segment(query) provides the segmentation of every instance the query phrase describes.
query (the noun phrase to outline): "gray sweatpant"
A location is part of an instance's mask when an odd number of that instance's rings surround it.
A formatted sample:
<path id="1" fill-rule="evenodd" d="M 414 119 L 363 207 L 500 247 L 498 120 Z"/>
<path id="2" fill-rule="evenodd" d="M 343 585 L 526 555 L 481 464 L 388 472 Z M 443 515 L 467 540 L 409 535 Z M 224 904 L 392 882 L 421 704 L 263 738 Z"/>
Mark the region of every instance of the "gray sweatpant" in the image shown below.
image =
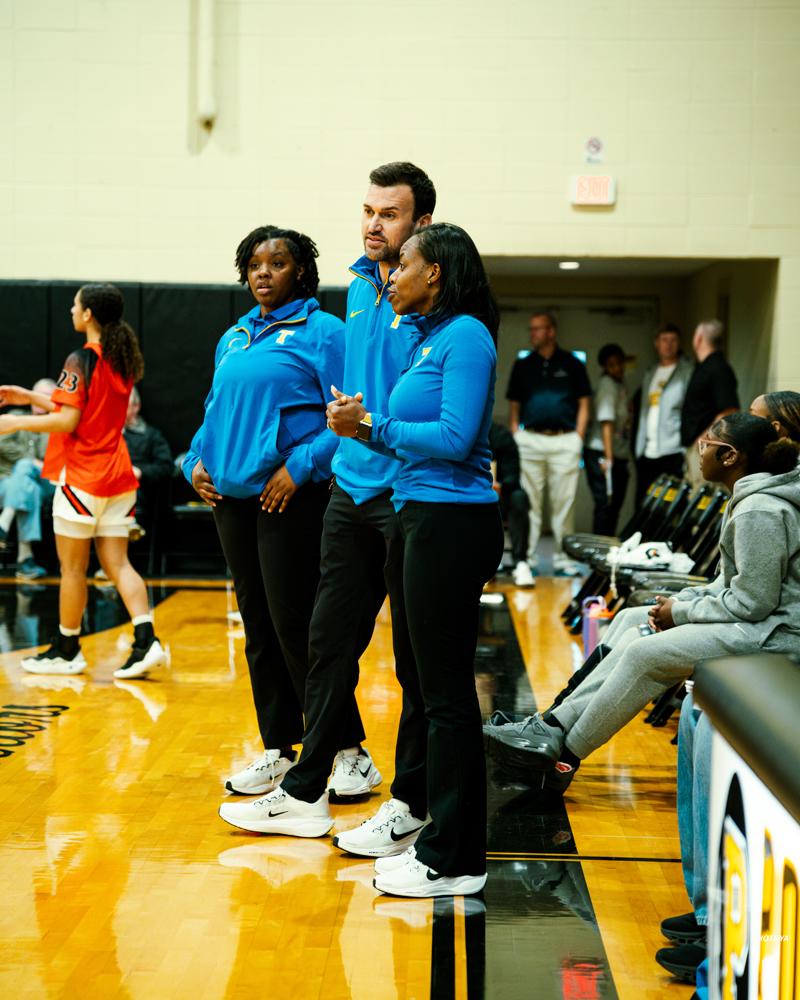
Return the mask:
<path id="1" fill-rule="evenodd" d="M 567 733 L 566 746 L 581 760 L 604 744 L 652 701 L 673 685 L 689 677 L 698 661 L 710 657 L 752 652 L 760 648 L 738 624 L 688 624 L 643 637 L 635 626 L 648 620 L 649 608 L 630 608 L 618 613 L 603 640 L 612 650 L 568 698 L 552 713 Z"/>

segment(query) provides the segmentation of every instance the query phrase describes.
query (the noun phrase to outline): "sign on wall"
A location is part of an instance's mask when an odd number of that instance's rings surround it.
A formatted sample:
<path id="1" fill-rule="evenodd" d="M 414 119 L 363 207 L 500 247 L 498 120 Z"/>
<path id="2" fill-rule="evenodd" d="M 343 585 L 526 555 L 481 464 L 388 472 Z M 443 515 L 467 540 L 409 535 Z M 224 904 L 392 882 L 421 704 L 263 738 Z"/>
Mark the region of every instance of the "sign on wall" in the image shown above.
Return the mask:
<path id="1" fill-rule="evenodd" d="M 617 195 L 615 177 L 608 175 L 575 175 L 570 178 L 570 200 L 573 205 L 615 205 Z"/>
<path id="2" fill-rule="evenodd" d="M 589 163 L 604 163 L 605 144 L 603 138 L 596 135 L 587 137 L 584 141 L 584 162 Z"/>

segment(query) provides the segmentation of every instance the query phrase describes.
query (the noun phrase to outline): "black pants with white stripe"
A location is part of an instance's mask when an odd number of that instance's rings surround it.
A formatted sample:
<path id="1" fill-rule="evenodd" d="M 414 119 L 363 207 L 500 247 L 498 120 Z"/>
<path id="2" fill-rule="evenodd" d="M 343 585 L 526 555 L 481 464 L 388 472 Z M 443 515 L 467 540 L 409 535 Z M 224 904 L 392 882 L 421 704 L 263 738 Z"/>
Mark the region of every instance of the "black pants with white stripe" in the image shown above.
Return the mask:
<path id="1" fill-rule="evenodd" d="M 244 499 L 225 497 L 214 507 L 214 516 L 226 560 L 231 572 L 246 637 L 245 652 L 249 668 L 260 734 L 267 750 L 301 743 L 304 729 L 303 708 L 306 679 L 309 668 L 309 628 L 320 576 L 320 546 L 323 518 L 330 494 L 328 483 L 308 483 L 298 488 L 283 513 L 262 511 L 258 496 Z M 342 734 L 344 748 L 358 743 L 364 735 L 354 696 L 350 700 L 349 731 Z"/>

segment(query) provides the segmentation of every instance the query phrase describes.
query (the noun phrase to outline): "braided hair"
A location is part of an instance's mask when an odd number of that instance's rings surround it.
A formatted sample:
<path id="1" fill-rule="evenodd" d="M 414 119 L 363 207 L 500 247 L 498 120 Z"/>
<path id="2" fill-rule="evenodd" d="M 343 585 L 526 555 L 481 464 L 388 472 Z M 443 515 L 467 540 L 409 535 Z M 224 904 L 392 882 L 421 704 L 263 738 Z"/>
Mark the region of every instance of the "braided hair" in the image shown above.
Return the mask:
<path id="1" fill-rule="evenodd" d="M 249 233 L 239 245 L 235 255 L 235 266 L 239 274 L 239 284 L 248 285 L 248 265 L 257 246 L 264 242 L 277 239 L 282 240 L 298 268 L 301 266 L 305 269 L 298 279 L 299 297 L 304 298 L 316 297 L 319 282 L 319 278 L 316 260 L 318 253 L 316 245 L 308 236 L 293 230 L 268 225 L 258 227 Z"/>
<path id="2" fill-rule="evenodd" d="M 788 433 L 788 437 L 793 441 L 800 442 L 800 393 L 789 391 L 779 391 L 763 395 L 764 401 L 770 415 L 770 419 L 781 423 Z"/>
<path id="3" fill-rule="evenodd" d="M 719 439 L 727 442 L 747 457 L 747 474 L 765 472 L 771 475 L 779 475 L 796 470 L 800 453 L 800 444 L 786 437 L 780 438 L 772 424 L 764 418 L 744 413 L 733 413 L 723 418 L 713 425 L 712 431 Z M 716 456 L 723 450 L 719 448 Z"/>
<path id="4" fill-rule="evenodd" d="M 121 319 L 124 308 L 124 299 L 118 288 L 112 284 L 102 283 L 89 283 L 80 288 L 79 297 L 82 308 L 90 310 L 94 319 L 98 322 L 101 328 L 100 342 L 103 358 L 113 370 L 127 380 L 140 381 L 144 373 L 144 363 L 136 335 L 128 323 Z"/>

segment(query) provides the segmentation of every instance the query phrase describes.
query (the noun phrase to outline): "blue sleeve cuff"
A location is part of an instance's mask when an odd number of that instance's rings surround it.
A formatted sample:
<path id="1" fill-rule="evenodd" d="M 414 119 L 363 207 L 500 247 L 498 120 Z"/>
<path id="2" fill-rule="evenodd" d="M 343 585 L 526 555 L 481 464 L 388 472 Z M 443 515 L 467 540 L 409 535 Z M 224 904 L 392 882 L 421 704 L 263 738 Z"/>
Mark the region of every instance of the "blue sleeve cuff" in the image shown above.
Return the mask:
<path id="1" fill-rule="evenodd" d="M 191 478 L 193 470 L 199 459 L 199 455 L 190 448 L 190 449 L 185 456 L 182 465 L 182 469 L 184 476 L 191 485 L 193 483 Z"/>
<path id="2" fill-rule="evenodd" d="M 296 487 L 303 485 L 311 476 L 311 469 L 308 464 L 308 460 L 310 457 L 308 447 L 299 447 L 294 450 L 285 463 L 287 471 L 291 477 Z"/>

